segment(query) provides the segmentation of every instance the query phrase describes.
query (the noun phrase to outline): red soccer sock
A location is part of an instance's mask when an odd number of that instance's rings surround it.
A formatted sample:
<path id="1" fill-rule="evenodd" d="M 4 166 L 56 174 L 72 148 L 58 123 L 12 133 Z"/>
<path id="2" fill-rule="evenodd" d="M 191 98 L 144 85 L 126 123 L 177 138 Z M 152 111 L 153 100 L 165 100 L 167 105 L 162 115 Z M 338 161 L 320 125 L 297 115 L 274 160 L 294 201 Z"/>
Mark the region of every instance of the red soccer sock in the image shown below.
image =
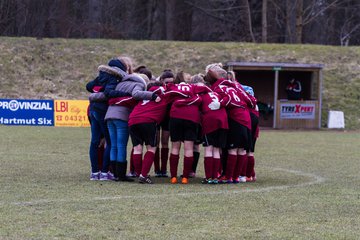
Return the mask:
<path id="1" fill-rule="evenodd" d="M 234 155 L 228 154 L 227 162 L 226 167 L 225 175 L 227 179 L 231 179 L 234 173 L 234 170 L 236 165 L 237 159 L 237 155 Z"/>
<path id="2" fill-rule="evenodd" d="M 254 156 L 248 156 L 247 159 L 248 159 L 246 171 L 246 176 L 248 177 L 252 177 L 253 175 L 254 170 L 255 162 Z"/>
<path id="3" fill-rule="evenodd" d="M 214 161 L 213 157 L 204 157 L 204 162 L 205 178 L 207 179 L 212 178 L 213 173 Z"/>
<path id="4" fill-rule="evenodd" d="M 237 155 L 236 163 L 234 169 L 232 178 L 235 179 L 239 178 L 241 170 L 241 162 L 239 158 L 239 155 Z"/>
<path id="5" fill-rule="evenodd" d="M 170 154 L 170 169 L 171 177 L 177 177 L 177 173 L 179 160 L 179 155 Z"/>
<path id="6" fill-rule="evenodd" d="M 134 172 L 135 170 L 133 159 L 133 155 L 134 149 L 132 148 L 130 156 L 130 172 Z"/>
<path id="7" fill-rule="evenodd" d="M 154 157 L 154 169 L 155 173 L 156 173 L 160 171 L 160 161 L 159 148 L 156 148 L 156 151 Z M 144 158 L 145 160 L 145 157 Z"/>
<path id="8" fill-rule="evenodd" d="M 184 161 L 183 176 L 185 178 L 189 178 L 189 174 L 192 170 L 192 166 L 194 158 L 192 157 L 184 157 Z"/>
<path id="9" fill-rule="evenodd" d="M 142 167 L 141 173 L 144 177 L 148 176 L 148 174 L 154 161 L 155 155 L 153 152 L 149 151 L 147 151 L 144 156 Z"/>
<path id="10" fill-rule="evenodd" d="M 246 160 L 248 159 L 247 156 L 248 155 L 238 155 L 238 160 L 240 164 L 240 175 L 242 176 L 246 176 L 247 164 L 248 161 Z"/>
<path id="11" fill-rule="evenodd" d="M 169 148 L 161 148 L 161 171 L 165 173 L 167 170 L 167 164 L 168 160 Z"/>
<path id="12" fill-rule="evenodd" d="M 219 169 L 221 165 L 221 163 L 220 158 L 213 158 L 213 166 L 212 171 L 211 178 L 215 179 L 216 177 L 217 179 L 220 172 Z"/>
<path id="13" fill-rule="evenodd" d="M 136 173 L 136 174 L 140 174 L 142 169 L 142 154 L 133 154 L 134 169 Z"/>

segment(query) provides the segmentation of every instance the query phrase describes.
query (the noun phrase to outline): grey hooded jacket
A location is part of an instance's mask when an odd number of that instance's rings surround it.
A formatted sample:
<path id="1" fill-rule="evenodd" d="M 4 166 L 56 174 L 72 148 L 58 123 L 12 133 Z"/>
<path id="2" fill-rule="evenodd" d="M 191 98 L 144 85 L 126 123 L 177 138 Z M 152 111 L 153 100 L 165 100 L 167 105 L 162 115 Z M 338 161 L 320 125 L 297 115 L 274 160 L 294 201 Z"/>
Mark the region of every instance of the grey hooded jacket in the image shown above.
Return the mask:
<path id="1" fill-rule="evenodd" d="M 125 76 L 121 82 L 116 85 L 115 91 L 128 92 L 134 99 L 139 100 L 153 100 L 156 96 L 153 92 L 145 91 L 146 87 L 146 81 L 136 74 L 130 74 Z M 131 113 L 132 109 L 122 106 L 115 105 L 111 105 L 108 109 L 105 118 L 105 120 L 113 119 L 117 119 L 125 121 L 128 121 L 129 115 Z"/>

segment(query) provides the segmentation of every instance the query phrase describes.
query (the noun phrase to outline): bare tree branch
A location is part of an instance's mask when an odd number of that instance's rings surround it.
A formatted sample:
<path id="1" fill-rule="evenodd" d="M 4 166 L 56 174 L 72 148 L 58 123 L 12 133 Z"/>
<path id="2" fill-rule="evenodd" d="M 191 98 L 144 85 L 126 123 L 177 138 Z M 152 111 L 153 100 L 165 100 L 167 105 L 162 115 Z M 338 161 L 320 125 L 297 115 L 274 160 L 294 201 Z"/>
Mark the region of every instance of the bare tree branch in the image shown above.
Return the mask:
<path id="1" fill-rule="evenodd" d="M 317 12 L 315 13 L 311 12 L 306 16 L 305 16 L 303 21 L 303 25 L 305 25 L 315 20 L 319 15 L 323 13 L 328 9 L 331 7 L 332 7 L 339 3 L 342 0 L 334 0 L 333 2 L 323 8 L 322 8 Z"/>

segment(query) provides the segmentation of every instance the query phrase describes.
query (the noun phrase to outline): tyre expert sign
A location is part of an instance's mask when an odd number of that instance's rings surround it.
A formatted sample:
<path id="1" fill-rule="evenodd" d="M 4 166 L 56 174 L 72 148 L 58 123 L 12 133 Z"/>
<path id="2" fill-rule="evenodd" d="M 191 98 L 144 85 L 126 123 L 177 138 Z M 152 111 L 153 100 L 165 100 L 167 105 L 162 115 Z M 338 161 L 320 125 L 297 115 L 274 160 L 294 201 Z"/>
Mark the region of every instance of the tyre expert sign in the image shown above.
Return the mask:
<path id="1" fill-rule="evenodd" d="M 47 126 L 54 126 L 54 104 L 53 100 L 30 100 L 8 99 L 0 99 L 0 124 L 7 125 L 24 125 Z"/>
<path id="2" fill-rule="evenodd" d="M 280 118 L 283 119 L 314 119 L 315 117 L 315 104 L 298 104 L 286 103 L 282 103 L 284 104 L 280 104 Z"/>

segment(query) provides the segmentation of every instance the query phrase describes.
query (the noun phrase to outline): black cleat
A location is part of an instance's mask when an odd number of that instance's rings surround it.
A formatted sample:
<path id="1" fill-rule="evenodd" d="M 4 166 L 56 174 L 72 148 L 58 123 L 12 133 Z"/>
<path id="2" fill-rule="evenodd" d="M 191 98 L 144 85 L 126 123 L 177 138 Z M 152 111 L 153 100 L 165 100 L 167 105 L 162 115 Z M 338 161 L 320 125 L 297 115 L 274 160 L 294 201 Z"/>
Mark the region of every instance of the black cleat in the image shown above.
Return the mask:
<path id="1" fill-rule="evenodd" d="M 153 184 L 152 179 L 151 181 L 150 177 L 143 177 L 141 174 L 139 178 L 139 183 L 146 184 Z"/>

